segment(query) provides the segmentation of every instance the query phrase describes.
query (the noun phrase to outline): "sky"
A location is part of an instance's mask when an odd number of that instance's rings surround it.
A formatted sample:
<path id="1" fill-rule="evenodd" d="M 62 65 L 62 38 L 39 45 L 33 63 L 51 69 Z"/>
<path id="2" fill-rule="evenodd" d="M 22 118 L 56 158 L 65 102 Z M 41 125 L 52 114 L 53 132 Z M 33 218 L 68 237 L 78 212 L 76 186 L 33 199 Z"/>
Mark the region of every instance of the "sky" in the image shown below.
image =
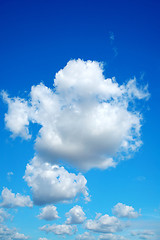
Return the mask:
<path id="1" fill-rule="evenodd" d="M 0 239 L 5 240 L 55 240 L 61 239 L 82 240 L 160 240 L 160 181 L 159 176 L 160 166 L 159 157 L 160 153 L 159 142 L 160 130 L 159 126 L 160 118 L 159 104 L 160 100 L 160 53 L 160 30 L 159 2 L 155 0 L 150 1 L 86 0 L 51 1 L 47 0 L 20 1 L 0 0 L 0 26 L 1 30 L 0 47 L 0 150 Z"/>

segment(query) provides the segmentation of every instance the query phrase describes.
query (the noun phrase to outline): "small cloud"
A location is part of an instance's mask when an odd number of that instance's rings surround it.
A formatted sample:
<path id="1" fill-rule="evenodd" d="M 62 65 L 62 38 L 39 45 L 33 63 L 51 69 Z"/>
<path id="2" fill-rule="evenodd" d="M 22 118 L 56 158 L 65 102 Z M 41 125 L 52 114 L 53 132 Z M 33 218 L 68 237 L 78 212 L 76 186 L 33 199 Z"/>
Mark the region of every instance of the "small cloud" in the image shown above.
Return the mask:
<path id="1" fill-rule="evenodd" d="M 92 231 L 92 232 L 103 233 L 114 233 L 120 231 L 121 231 L 127 226 L 121 222 L 117 217 L 106 215 L 108 214 L 105 214 L 98 218 L 93 219 L 95 220 L 90 219 L 86 221 L 85 226 L 86 229 Z"/>
<path id="2" fill-rule="evenodd" d="M 4 188 L 1 194 L 2 203 L 1 201 L 0 206 L 1 207 L 7 208 L 24 207 L 32 207 L 33 205 L 32 200 L 31 202 L 30 196 L 24 196 L 18 193 L 17 194 L 13 193 L 12 192 L 12 191 L 7 188 Z"/>
<path id="3" fill-rule="evenodd" d="M 74 206 L 71 210 L 70 208 L 70 211 L 66 213 L 67 218 L 66 223 L 67 224 L 80 224 L 84 222 L 86 218 L 82 208 L 79 206 L 78 205 Z"/>
<path id="4" fill-rule="evenodd" d="M 113 47 L 114 54 L 115 58 L 118 54 L 118 51 L 116 47 Z"/>
<path id="5" fill-rule="evenodd" d="M 108 233 L 107 234 L 103 234 L 99 236 L 98 240 L 128 240 L 124 237 L 119 235 L 116 235 Z"/>
<path id="6" fill-rule="evenodd" d="M 37 240 L 49 240 L 46 238 L 41 238 L 41 237 Z"/>
<path id="7" fill-rule="evenodd" d="M 1 223 L 10 218 L 11 218 L 11 216 L 7 211 L 2 208 L 0 208 L 0 223 Z"/>
<path id="8" fill-rule="evenodd" d="M 115 39 L 115 37 L 114 33 L 110 31 L 109 34 L 110 44 L 111 44 L 114 55 L 115 58 L 118 54 L 118 50 L 114 43 Z"/>
<path id="9" fill-rule="evenodd" d="M 139 176 L 135 179 L 138 181 L 142 182 L 146 180 L 146 177 L 144 176 Z"/>
<path id="10" fill-rule="evenodd" d="M 64 224 L 60 225 L 52 224 L 54 225 L 45 225 L 41 227 L 40 228 L 41 231 L 45 231 L 47 233 L 51 232 L 55 234 L 56 235 L 72 235 L 76 233 L 77 229 L 77 228 L 74 224 L 74 226 Z"/>
<path id="11" fill-rule="evenodd" d="M 91 236 L 91 233 L 87 232 L 82 233 L 84 234 L 80 234 L 76 236 L 76 240 L 95 240 L 95 238 L 92 234 Z"/>
<path id="12" fill-rule="evenodd" d="M 140 215 L 140 211 L 139 209 L 139 213 L 135 211 L 135 210 L 132 206 L 128 206 L 124 204 L 120 203 L 117 204 L 117 206 L 116 204 L 112 210 L 113 214 L 116 216 L 122 218 L 120 217 L 125 218 L 136 218 L 140 216 L 141 214 Z"/>
<path id="13" fill-rule="evenodd" d="M 140 80 L 143 80 L 145 75 L 145 72 L 141 72 L 140 75 Z"/>
<path id="14" fill-rule="evenodd" d="M 149 229 L 145 230 L 147 229 L 143 230 L 137 230 L 131 231 L 131 236 L 136 236 L 134 237 L 138 236 L 141 240 L 142 239 L 150 240 L 155 234 L 152 230 L 147 230 Z"/>
<path id="15" fill-rule="evenodd" d="M 14 174 L 12 171 L 7 173 L 7 178 L 9 182 L 11 180 L 11 176 L 15 175 Z"/>
<path id="16" fill-rule="evenodd" d="M 113 32 L 110 31 L 109 33 L 109 37 L 111 41 L 114 41 L 115 37 Z"/>
<path id="17" fill-rule="evenodd" d="M 29 239 L 29 236 L 26 236 L 22 233 L 17 232 L 16 228 L 11 228 L 13 229 L 6 227 L 8 226 L 2 225 L 0 227 L 0 239 L 9 240 L 9 239 L 11 240 L 15 239 L 13 240 L 25 240 Z"/>
<path id="18" fill-rule="evenodd" d="M 59 218 L 58 215 L 57 209 L 56 207 L 52 205 L 48 205 L 48 206 L 43 207 L 45 208 L 41 208 L 41 213 L 38 215 L 39 219 L 44 219 L 48 221 L 54 220 L 58 218 Z"/>
<path id="19" fill-rule="evenodd" d="M 7 176 L 9 176 L 13 175 L 13 172 L 9 172 L 8 171 Z"/>

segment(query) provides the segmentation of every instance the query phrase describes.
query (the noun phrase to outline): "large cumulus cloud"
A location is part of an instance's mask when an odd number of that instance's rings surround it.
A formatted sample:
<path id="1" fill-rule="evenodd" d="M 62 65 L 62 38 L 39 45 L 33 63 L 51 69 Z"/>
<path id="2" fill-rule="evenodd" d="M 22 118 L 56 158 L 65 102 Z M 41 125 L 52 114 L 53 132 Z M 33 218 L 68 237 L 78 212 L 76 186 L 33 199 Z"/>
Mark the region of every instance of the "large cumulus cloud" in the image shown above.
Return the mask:
<path id="1" fill-rule="evenodd" d="M 3 98 L 8 104 L 8 112 L 5 116 L 6 127 L 12 132 L 13 136 L 20 136 L 26 139 L 32 138 L 29 129 L 29 122 L 40 124 L 40 129 L 37 135 L 35 144 L 37 152 L 54 162 L 61 160 L 66 161 L 70 164 L 84 170 L 88 170 L 92 168 L 96 168 L 105 169 L 109 167 L 115 167 L 117 163 L 117 159 L 123 158 L 129 152 L 137 150 L 141 144 L 140 132 L 142 117 L 140 113 L 132 109 L 131 104 L 137 99 L 139 100 L 145 98 L 147 99 L 149 95 L 145 86 L 144 90 L 137 88 L 135 79 L 130 80 L 128 83 L 119 85 L 114 78 L 105 78 L 103 74 L 103 65 L 95 61 L 84 61 L 79 59 L 69 61 L 65 68 L 59 71 L 55 76 L 53 89 L 49 88 L 42 84 L 32 87 L 29 100 L 22 99 L 17 97 L 11 99 L 4 91 Z"/>

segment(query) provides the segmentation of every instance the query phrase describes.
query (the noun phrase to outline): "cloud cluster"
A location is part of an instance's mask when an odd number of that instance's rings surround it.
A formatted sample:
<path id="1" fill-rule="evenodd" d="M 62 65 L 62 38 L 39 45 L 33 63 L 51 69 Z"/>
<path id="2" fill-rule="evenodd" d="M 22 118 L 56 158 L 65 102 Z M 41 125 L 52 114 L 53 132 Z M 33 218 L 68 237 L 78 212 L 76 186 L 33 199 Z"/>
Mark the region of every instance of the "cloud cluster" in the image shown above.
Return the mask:
<path id="1" fill-rule="evenodd" d="M 117 163 L 115 157 L 120 159 L 127 152 L 136 151 L 141 144 L 140 135 L 141 122 L 142 118 L 141 114 L 132 109 L 131 103 L 137 99 L 147 99 L 149 95 L 146 88 L 143 89 L 137 88 L 135 79 L 130 80 L 127 84 L 119 85 L 114 78 L 105 78 L 103 74 L 103 65 L 95 61 L 84 61 L 79 59 L 69 61 L 66 66 L 57 73 L 54 80 L 54 85 L 53 89 L 49 88 L 42 84 L 32 87 L 29 100 L 22 99 L 18 97 L 13 98 L 9 98 L 7 94 L 3 91 L 3 97 L 8 105 L 8 112 L 5 116 L 6 127 L 12 132 L 13 136 L 20 136 L 25 139 L 30 139 L 29 126 L 30 122 L 39 124 L 40 128 L 36 140 L 36 151 L 46 157 L 43 159 L 49 159 L 53 162 L 62 160 L 81 169 L 88 170 L 92 168 L 96 168 L 105 169 L 109 167 L 115 167 Z"/>
<path id="2" fill-rule="evenodd" d="M 77 205 L 75 206 L 67 213 L 66 214 L 67 218 L 68 217 L 66 221 L 66 224 L 80 224 L 84 222 L 86 218 L 85 215 L 85 214 L 80 206 Z"/>
<path id="3" fill-rule="evenodd" d="M 86 200 L 88 200 L 88 194 L 86 185 L 87 181 L 83 175 L 79 173 L 78 175 L 74 174 L 75 173 L 70 173 L 62 167 L 41 161 L 41 159 L 36 156 L 36 158 L 35 156 L 31 162 L 32 163 L 27 164 L 27 165 L 24 178 L 27 183 L 31 188 L 32 190 L 33 200 L 36 205 L 39 205 L 48 204 L 66 201 L 71 200 L 77 196 L 77 195 L 82 194 L 85 196 Z"/>
<path id="4" fill-rule="evenodd" d="M 40 228 L 41 231 L 45 231 L 47 233 L 51 232 L 57 235 L 71 235 L 75 234 L 76 230 L 77 232 L 77 227 L 75 226 L 68 225 L 64 224 L 60 225 L 52 224 L 54 225 L 45 225 Z"/>
<path id="5" fill-rule="evenodd" d="M 5 220 L 11 217 L 12 216 L 8 213 L 2 208 L 0 208 L 0 223 L 4 222 Z"/>
<path id="6" fill-rule="evenodd" d="M 76 240 L 95 240 L 95 237 L 88 232 L 84 232 L 83 234 L 80 234 L 76 236 Z"/>
<path id="7" fill-rule="evenodd" d="M 37 240 L 49 240 L 46 238 L 41 238 L 41 237 Z"/>
<path id="8" fill-rule="evenodd" d="M 33 204 L 29 196 L 24 196 L 18 193 L 17 194 L 13 193 L 12 192 L 12 191 L 7 188 L 4 188 L 2 191 L 1 196 L 2 202 L 0 203 L 0 207 L 10 208 L 19 207 L 32 207 L 33 205 Z"/>
<path id="9" fill-rule="evenodd" d="M 85 224 L 85 228 L 94 232 L 103 233 L 113 233 L 121 231 L 125 228 L 125 225 L 117 218 L 113 216 L 110 216 L 106 214 L 105 215 L 97 217 L 96 218 L 95 220 L 87 220 Z"/>
<path id="10" fill-rule="evenodd" d="M 0 239 L 7 240 L 26 240 L 30 237 L 23 235 L 25 234 L 22 234 L 16 231 L 18 230 L 14 229 L 10 229 L 6 226 L 4 225 L 0 225 Z"/>
<path id="11" fill-rule="evenodd" d="M 128 206 L 124 204 L 120 203 L 117 204 L 117 206 L 116 204 L 112 210 L 113 214 L 116 216 L 122 218 L 120 217 L 124 218 L 122 217 L 129 218 L 138 218 L 136 217 L 140 216 L 140 213 L 136 212 L 132 206 Z"/>
<path id="12" fill-rule="evenodd" d="M 144 240 L 148 240 L 152 239 L 152 237 L 156 234 L 151 230 L 136 230 L 131 232 L 131 236 L 137 236 L 141 239 Z"/>
<path id="13" fill-rule="evenodd" d="M 74 199 L 78 196 L 83 195 L 86 201 L 90 201 L 87 186 L 87 180 L 81 173 L 77 174 L 68 172 L 62 165 L 64 162 L 72 166 L 86 171 L 94 168 L 105 169 L 116 166 L 118 162 L 137 150 L 142 145 L 141 136 L 142 115 L 136 108 L 137 100 L 148 99 L 149 95 L 147 87 L 141 88 L 137 87 L 136 79 L 131 79 L 127 83 L 120 85 L 116 82 L 115 78 L 105 78 L 102 64 L 95 61 L 84 61 L 80 59 L 69 61 L 66 66 L 57 73 L 54 80 L 53 88 L 49 88 L 42 83 L 36 86 L 32 86 L 29 96 L 25 99 L 18 97 L 10 98 L 6 92 L 2 92 L 3 98 L 8 105 L 8 113 L 5 114 L 5 120 L 6 126 L 12 133 L 12 137 L 20 136 L 22 138 L 28 140 L 32 138 L 30 126 L 34 128 L 34 124 L 39 124 L 39 129 L 35 139 L 35 157 L 27 164 L 24 179 L 32 190 L 33 202 L 32 202 L 29 196 L 24 196 L 19 193 L 15 194 L 7 188 L 4 188 L 1 195 L 2 200 L 0 207 L 12 208 L 17 207 L 32 207 L 33 204 L 38 205 L 50 204 L 42 208 L 38 218 L 50 221 L 58 218 L 57 208 L 52 204 L 62 202 L 66 202 Z M 99 215 L 93 220 L 91 219 L 87 220 L 84 211 L 80 206 L 76 205 L 66 213 L 67 221 L 63 224 L 44 225 L 39 229 L 47 233 L 51 232 L 62 237 L 75 234 L 77 230 L 76 224 L 80 224 L 84 223 L 84 227 L 93 233 L 85 232 L 76 236 L 76 240 L 94 240 L 93 232 L 98 235 L 98 240 L 126 240 L 123 236 L 116 235 L 116 233 L 122 230 L 128 225 L 116 217 L 137 218 L 140 214 L 132 208 L 134 207 L 119 203 L 112 209 L 115 216 L 103 215 Z M 28 237 L 4 226 L 0 226 L 0 239 L 9 240 L 23 240 L 28 239 Z M 150 232 L 144 232 L 132 231 L 131 236 L 137 236 L 142 239 L 149 239 L 153 234 Z M 4 210 L 0 208 L 0 222 L 3 222 L 8 216 Z M 48 240 L 45 238 L 39 238 L 39 240 Z"/>
<path id="14" fill-rule="evenodd" d="M 124 237 L 119 235 L 109 234 L 104 234 L 100 235 L 98 239 L 101 240 L 128 240 Z"/>
<path id="15" fill-rule="evenodd" d="M 44 219 L 48 221 L 54 220 L 58 218 L 59 218 L 58 215 L 57 209 L 56 207 L 52 205 L 48 205 L 41 209 L 41 212 L 38 216 L 39 219 Z"/>

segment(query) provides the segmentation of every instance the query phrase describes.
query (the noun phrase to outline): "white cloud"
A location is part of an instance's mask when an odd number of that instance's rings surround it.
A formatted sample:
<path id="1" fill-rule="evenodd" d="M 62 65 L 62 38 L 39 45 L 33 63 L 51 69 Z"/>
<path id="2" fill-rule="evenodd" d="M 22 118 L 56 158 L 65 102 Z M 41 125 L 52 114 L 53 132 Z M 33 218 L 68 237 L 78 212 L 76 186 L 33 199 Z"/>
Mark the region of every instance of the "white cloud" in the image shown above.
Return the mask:
<path id="1" fill-rule="evenodd" d="M 47 204 L 65 201 L 70 200 L 76 197 L 77 195 L 82 194 L 85 196 L 86 200 L 88 200 L 88 194 L 86 185 L 87 181 L 84 176 L 79 173 L 78 175 L 74 174 L 75 173 L 70 173 L 62 167 L 48 163 L 46 163 L 42 161 L 36 156 L 34 158 L 31 163 L 27 165 L 24 178 L 29 186 L 32 188 L 33 199 L 34 203 L 38 205 Z"/>
<path id="2" fill-rule="evenodd" d="M 25 240 L 29 238 L 30 237 L 23 235 L 25 234 L 18 233 L 16 229 L 10 229 L 6 226 L 4 225 L 0 225 L 0 239 L 7 240 Z"/>
<path id="3" fill-rule="evenodd" d="M 44 154 L 47 159 L 48 155 L 52 161 L 63 160 L 81 169 L 88 170 L 92 168 L 96 168 L 105 169 L 109 167 L 115 167 L 117 163 L 114 158 L 120 159 L 128 153 L 136 151 L 141 144 L 140 133 L 142 118 L 141 114 L 132 109 L 130 103 L 137 99 L 148 98 L 149 95 L 146 87 L 144 90 L 137 88 L 135 79 L 130 80 L 127 84 L 119 85 L 114 78 L 105 79 L 102 65 L 95 61 L 85 61 L 78 59 L 69 61 L 65 68 L 61 70 L 56 74 L 54 82 L 54 88 L 50 89 L 42 84 L 32 87 L 29 101 L 18 98 L 9 98 L 5 92 L 3 92 L 3 98 L 8 104 L 8 112 L 5 116 L 6 127 L 12 132 L 14 136 L 20 136 L 26 139 L 31 137 L 28 127 L 30 122 L 39 124 L 41 127 L 37 136 L 36 143 L 36 148 L 39 154 Z M 134 107 L 136 106 L 136 102 L 134 102 Z"/>
<path id="4" fill-rule="evenodd" d="M 80 206 L 77 205 L 75 206 L 71 209 L 70 210 L 67 214 L 66 212 L 66 216 L 68 217 L 66 221 L 66 224 L 79 224 L 83 223 L 85 219 L 86 219 L 85 214 Z"/>
<path id="5" fill-rule="evenodd" d="M 41 238 L 41 237 L 37 240 L 49 240 L 46 238 Z"/>
<path id="6" fill-rule="evenodd" d="M 98 239 L 101 240 L 128 240 L 124 237 L 119 235 L 109 234 L 104 234 L 100 235 Z"/>
<path id="7" fill-rule="evenodd" d="M 141 239 L 148 240 L 153 239 L 151 238 L 155 235 L 154 231 L 150 230 L 136 230 L 131 232 L 131 236 L 137 236 Z"/>
<path id="8" fill-rule="evenodd" d="M 58 218 L 59 218 L 58 215 L 57 209 L 56 207 L 52 205 L 48 205 L 41 209 L 41 213 L 37 216 L 41 219 L 44 219 L 48 221 L 54 220 Z"/>
<path id="9" fill-rule="evenodd" d="M 8 114 L 5 114 L 5 119 L 6 127 L 13 133 L 12 137 L 20 136 L 25 139 L 30 139 L 31 137 L 31 135 L 29 133 L 28 127 L 29 125 L 29 108 L 27 105 L 27 101 L 24 100 L 17 97 L 10 99 L 6 93 L 4 92 L 2 92 L 3 98 L 8 104 Z"/>
<path id="10" fill-rule="evenodd" d="M 17 232 L 13 235 L 13 239 L 16 240 L 24 240 L 29 238 L 30 237 L 26 236 L 23 234 Z"/>
<path id="11" fill-rule="evenodd" d="M 99 240 L 128 240 L 124 237 L 119 235 L 108 234 L 104 234 L 99 236 Z"/>
<path id="12" fill-rule="evenodd" d="M 88 232 L 84 232 L 83 234 L 80 234 L 76 236 L 76 240 L 95 240 L 95 237 Z"/>
<path id="13" fill-rule="evenodd" d="M 60 225 L 52 224 L 54 225 L 45 225 L 39 229 L 42 231 L 44 231 L 48 233 L 49 232 L 51 232 L 57 235 L 71 235 L 75 234 L 76 230 L 77 232 L 77 227 L 75 226 L 68 225 L 64 224 Z"/>
<path id="14" fill-rule="evenodd" d="M 2 208 L 0 208 L 0 223 L 4 222 L 6 220 L 12 216 L 8 213 Z"/>
<path id="15" fill-rule="evenodd" d="M 85 228 L 94 232 L 107 233 L 112 233 L 116 232 L 121 231 L 125 228 L 125 224 L 121 224 L 123 223 L 117 218 L 113 216 L 110 216 L 106 214 L 98 218 L 97 216 L 95 220 L 87 220 L 86 225 L 85 223 Z"/>
<path id="16" fill-rule="evenodd" d="M 19 207 L 32 207 L 33 205 L 33 204 L 29 196 L 24 196 L 18 193 L 17 194 L 13 193 L 12 192 L 12 191 L 7 188 L 4 188 L 2 191 L 1 196 L 2 202 L 0 203 L 0 207 L 10 208 Z"/>
<path id="17" fill-rule="evenodd" d="M 124 218 L 122 217 L 129 218 L 136 218 L 140 216 L 141 214 L 135 211 L 133 207 L 132 206 L 128 206 L 124 204 L 120 203 L 117 204 L 117 206 L 116 204 L 112 210 L 113 214 L 117 216 L 117 217 L 121 217 Z"/>

